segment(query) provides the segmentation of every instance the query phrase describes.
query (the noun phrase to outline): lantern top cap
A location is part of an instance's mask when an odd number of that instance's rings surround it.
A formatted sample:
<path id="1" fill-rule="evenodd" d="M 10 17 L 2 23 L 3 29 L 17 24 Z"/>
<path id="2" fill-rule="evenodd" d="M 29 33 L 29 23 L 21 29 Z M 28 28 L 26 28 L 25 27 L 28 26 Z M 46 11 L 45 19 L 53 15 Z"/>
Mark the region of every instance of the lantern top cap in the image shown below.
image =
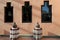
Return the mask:
<path id="1" fill-rule="evenodd" d="M 17 24 L 14 22 L 13 24 L 13 28 L 17 28 Z"/>
<path id="2" fill-rule="evenodd" d="M 38 22 L 37 21 L 36 27 L 39 28 L 40 28 L 40 26 Z"/>

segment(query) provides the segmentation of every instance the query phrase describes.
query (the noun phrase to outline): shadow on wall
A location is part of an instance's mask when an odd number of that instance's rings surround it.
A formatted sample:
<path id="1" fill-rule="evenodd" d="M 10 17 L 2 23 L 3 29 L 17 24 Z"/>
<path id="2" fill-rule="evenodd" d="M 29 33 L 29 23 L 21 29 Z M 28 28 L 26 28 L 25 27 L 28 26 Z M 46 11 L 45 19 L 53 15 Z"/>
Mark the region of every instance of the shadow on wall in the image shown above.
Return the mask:
<path id="1" fill-rule="evenodd" d="M 7 31 L 5 30 L 4 30 L 4 34 L 7 35 L 11 34 Z"/>

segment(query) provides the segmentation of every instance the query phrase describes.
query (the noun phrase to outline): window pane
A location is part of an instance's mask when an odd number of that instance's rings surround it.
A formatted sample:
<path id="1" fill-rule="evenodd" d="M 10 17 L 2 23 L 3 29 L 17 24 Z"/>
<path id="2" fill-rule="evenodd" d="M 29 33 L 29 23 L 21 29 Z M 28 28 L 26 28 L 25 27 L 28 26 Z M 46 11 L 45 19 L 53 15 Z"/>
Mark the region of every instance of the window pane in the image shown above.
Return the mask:
<path id="1" fill-rule="evenodd" d="M 44 23 L 51 23 L 52 21 L 52 7 L 53 6 L 49 5 L 49 1 L 44 1 L 44 5 L 41 6 L 41 22 Z"/>
<path id="2" fill-rule="evenodd" d="M 4 12 L 5 10 L 4 22 L 7 23 L 13 22 L 13 7 L 12 7 L 10 2 L 7 2 L 7 7 L 6 5 Z"/>
<path id="3" fill-rule="evenodd" d="M 22 6 L 22 22 L 24 23 L 28 23 L 32 22 L 32 6 L 30 6 L 28 1 L 26 1 L 24 6 Z"/>

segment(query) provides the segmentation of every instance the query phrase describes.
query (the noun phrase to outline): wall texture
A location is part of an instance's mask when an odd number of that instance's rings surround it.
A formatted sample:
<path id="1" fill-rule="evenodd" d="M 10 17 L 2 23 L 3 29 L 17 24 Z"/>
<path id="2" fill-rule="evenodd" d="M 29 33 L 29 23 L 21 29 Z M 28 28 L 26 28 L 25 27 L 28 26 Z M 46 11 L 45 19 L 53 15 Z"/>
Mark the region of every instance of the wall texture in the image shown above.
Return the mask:
<path id="1" fill-rule="evenodd" d="M 43 5 L 44 0 L 0 0 L 0 34 L 4 34 L 5 30 L 7 33 L 9 32 L 11 27 L 13 26 L 12 23 L 4 23 L 4 7 L 6 6 L 6 2 L 11 1 L 12 5 L 13 7 L 14 5 L 14 22 L 16 22 L 16 23 L 20 29 L 19 33 L 20 32 L 22 34 L 32 34 L 33 33 L 33 29 L 34 29 L 36 23 L 39 22 L 40 25 L 43 29 L 43 35 L 49 35 L 49 33 L 53 33 L 50 35 L 54 35 L 52 34 L 56 35 L 60 35 L 60 7 L 59 3 L 60 5 L 60 0 L 48 0 L 50 1 L 50 5 L 52 5 L 52 23 L 41 23 L 41 5 Z M 30 6 L 31 4 L 33 8 L 32 11 L 32 23 L 22 23 L 22 6 L 24 5 L 24 1 L 30 1 Z M 18 20 L 17 21 L 17 19 L 18 19 Z"/>

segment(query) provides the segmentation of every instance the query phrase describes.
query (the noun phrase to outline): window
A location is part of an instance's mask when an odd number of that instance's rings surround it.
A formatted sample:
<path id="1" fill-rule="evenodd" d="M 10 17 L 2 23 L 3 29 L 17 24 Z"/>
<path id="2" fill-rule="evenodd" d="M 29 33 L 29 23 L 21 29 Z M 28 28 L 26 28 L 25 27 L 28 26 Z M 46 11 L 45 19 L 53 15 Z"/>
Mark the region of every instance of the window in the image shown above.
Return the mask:
<path id="1" fill-rule="evenodd" d="M 24 6 L 22 6 L 22 23 L 31 23 L 32 21 L 32 6 L 30 6 L 28 1 L 26 1 Z"/>
<path id="2" fill-rule="evenodd" d="M 49 1 L 44 1 L 44 5 L 41 6 L 41 22 L 44 23 L 51 23 L 52 21 L 52 5 L 49 5 Z"/>
<path id="3" fill-rule="evenodd" d="M 7 2 L 7 7 L 6 5 L 4 12 L 5 10 L 4 21 L 6 23 L 14 22 L 13 21 L 13 7 L 12 7 L 10 2 Z"/>

